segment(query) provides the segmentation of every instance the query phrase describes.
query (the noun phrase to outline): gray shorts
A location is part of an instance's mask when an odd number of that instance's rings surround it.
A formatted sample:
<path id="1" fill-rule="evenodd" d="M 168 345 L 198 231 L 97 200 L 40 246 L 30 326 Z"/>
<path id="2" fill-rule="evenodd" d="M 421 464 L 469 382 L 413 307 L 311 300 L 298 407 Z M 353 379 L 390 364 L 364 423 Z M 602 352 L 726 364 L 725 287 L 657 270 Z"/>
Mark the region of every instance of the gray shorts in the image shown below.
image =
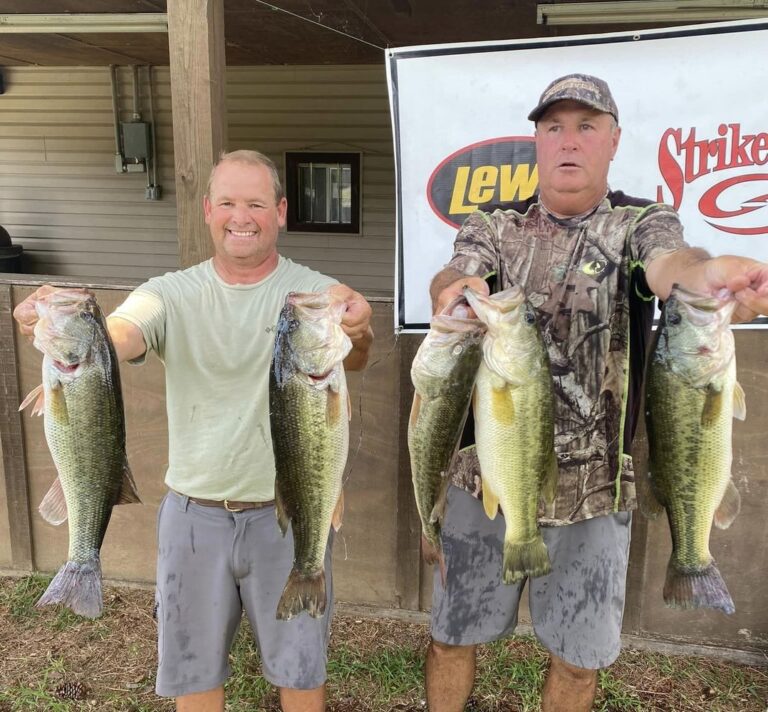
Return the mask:
<path id="1" fill-rule="evenodd" d="M 156 690 L 159 695 L 173 697 L 209 690 L 221 686 L 230 674 L 228 654 L 245 608 L 261 655 L 263 675 L 273 686 L 312 690 L 325 682 L 333 596 L 330 539 L 325 561 L 328 604 L 324 617 L 316 619 L 304 613 L 288 621 L 276 620 L 277 604 L 292 566 L 294 542 L 289 529 L 284 539 L 277 524 L 274 506 L 234 513 L 221 508 L 201 506 L 174 492 L 168 492 L 158 512 L 157 610 L 158 630 L 158 669 Z"/>
<path id="2" fill-rule="evenodd" d="M 610 665 L 619 654 L 631 526 L 631 512 L 620 512 L 561 527 L 541 527 L 542 535 L 548 548 L 553 570 L 549 575 L 529 579 L 529 604 L 534 631 L 538 639 L 551 652 L 576 667 L 598 669 Z M 447 580 L 444 588 L 439 571 L 435 566 L 432 611 L 432 637 L 439 642 L 452 645 L 469 645 L 487 642 L 511 635 L 517 624 L 518 605 L 524 584 L 508 585 L 501 582 L 504 518 L 499 514 L 491 521 L 484 512 L 482 501 L 451 485 L 448 495 L 442 538 L 447 570 Z"/>

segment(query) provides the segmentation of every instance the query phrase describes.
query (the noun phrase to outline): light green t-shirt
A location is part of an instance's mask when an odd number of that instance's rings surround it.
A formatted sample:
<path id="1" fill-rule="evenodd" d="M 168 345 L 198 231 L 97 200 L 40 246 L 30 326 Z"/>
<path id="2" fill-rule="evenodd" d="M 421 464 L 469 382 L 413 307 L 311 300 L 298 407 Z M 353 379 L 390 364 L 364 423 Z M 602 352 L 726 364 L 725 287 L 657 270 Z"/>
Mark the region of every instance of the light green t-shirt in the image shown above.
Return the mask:
<path id="1" fill-rule="evenodd" d="M 165 480 L 169 487 L 188 496 L 219 500 L 262 501 L 274 498 L 275 469 L 269 423 L 268 385 L 275 327 L 288 292 L 317 292 L 338 282 L 280 256 L 277 268 L 259 284 L 229 285 L 220 278 L 210 260 L 189 268 L 154 278 L 137 288 L 111 315 L 127 320 L 141 329 L 148 348 L 155 351 L 165 365 L 169 444 L 169 460 Z"/>

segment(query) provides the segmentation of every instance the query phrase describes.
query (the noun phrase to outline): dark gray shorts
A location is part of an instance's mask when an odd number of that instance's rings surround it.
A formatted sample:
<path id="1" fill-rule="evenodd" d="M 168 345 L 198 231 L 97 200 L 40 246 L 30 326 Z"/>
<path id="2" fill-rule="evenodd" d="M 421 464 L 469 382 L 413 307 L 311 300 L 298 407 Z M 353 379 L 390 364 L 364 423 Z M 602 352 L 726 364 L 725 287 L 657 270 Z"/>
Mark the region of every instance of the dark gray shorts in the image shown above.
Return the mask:
<path id="1" fill-rule="evenodd" d="M 610 665 L 619 654 L 631 526 L 631 512 L 619 512 L 561 527 L 541 527 L 542 535 L 548 548 L 553 570 L 549 575 L 529 579 L 529 604 L 534 630 L 539 640 L 550 652 L 576 667 L 598 669 Z M 519 601 L 524 584 L 508 585 L 501 582 L 504 519 L 500 514 L 492 521 L 486 516 L 482 502 L 452 485 L 449 489 L 442 538 L 447 568 L 446 587 L 442 585 L 439 569 L 435 567 L 432 609 L 432 637 L 439 642 L 452 645 L 469 645 L 487 642 L 511 635 L 516 627 Z"/>
<path id="2" fill-rule="evenodd" d="M 297 689 L 313 689 L 325 683 L 327 655 L 333 596 L 330 544 L 326 553 L 325 568 L 329 604 L 324 617 L 318 619 L 302 614 L 288 621 L 276 620 L 277 604 L 292 566 L 293 544 L 290 528 L 284 539 L 277 524 L 274 506 L 234 513 L 221 508 L 201 506 L 174 492 L 169 492 L 162 502 L 158 515 L 157 607 L 159 663 L 156 690 L 159 695 L 173 697 L 209 690 L 221 686 L 230 674 L 228 655 L 244 607 L 261 654 L 263 675 L 272 685 Z"/>

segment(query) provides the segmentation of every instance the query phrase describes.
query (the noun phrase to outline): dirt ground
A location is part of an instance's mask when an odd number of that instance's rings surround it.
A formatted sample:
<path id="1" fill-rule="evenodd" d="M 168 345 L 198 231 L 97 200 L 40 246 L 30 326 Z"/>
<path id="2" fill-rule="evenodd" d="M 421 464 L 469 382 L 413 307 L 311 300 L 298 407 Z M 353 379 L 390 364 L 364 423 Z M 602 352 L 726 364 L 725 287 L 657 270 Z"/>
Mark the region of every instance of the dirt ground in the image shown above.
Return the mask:
<path id="1" fill-rule="evenodd" d="M 32 607 L 46 581 L 38 577 L 28 579 L 0 578 L 0 712 L 23 710 L 121 710 L 139 712 L 172 710 L 172 704 L 156 697 L 153 690 L 156 659 L 156 625 L 152 615 L 152 591 L 140 589 L 105 587 L 105 616 L 90 622 L 64 611 Z M 329 668 L 329 712 L 414 712 L 425 710 L 422 664 L 429 633 L 424 624 L 337 614 L 334 621 Z M 699 658 L 679 658 L 633 650 L 625 651 L 602 681 L 596 709 L 613 710 L 716 710 L 746 712 L 768 712 L 768 669 Z M 467 709 L 476 712 L 538 709 L 538 689 L 547 664 L 545 655 L 535 642 L 525 638 L 508 641 L 482 652 L 478 668 L 478 685 Z M 227 689 L 231 710 L 278 711 L 276 695 L 260 678 L 258 656 L 249 636 L 240 636 L 230 656 L 234 674 Z M 78 703 L 60 702 L 68 697 Z"/>

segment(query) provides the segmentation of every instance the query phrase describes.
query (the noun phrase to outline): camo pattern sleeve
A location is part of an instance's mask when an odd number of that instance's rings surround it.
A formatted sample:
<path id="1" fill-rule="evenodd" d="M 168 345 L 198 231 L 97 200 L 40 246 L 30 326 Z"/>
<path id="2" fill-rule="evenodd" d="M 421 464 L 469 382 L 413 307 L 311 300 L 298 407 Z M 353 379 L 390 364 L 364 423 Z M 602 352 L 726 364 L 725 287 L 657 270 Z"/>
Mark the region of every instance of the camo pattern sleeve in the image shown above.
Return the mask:
<path id="1" fill-rule="evenodd" d="M 454 241 L 454 252 L 452 258 L 446 267 L 465 275 L 478 276 L 482 277 L 496 270 L 498 265 L 498 235 L 491 216 L 481 211 L 475 211 L 465 220 Z"/>
<path id="2" fill-rule="evenodd" d="M 658 203 L 654 203 L 646 207 L 638 216 L 635 222 L 635 228 L 632 234 L 630 247 L 632 260 L 642 263 L 645 267 L 658 256 L 688 247 L 683 238 L 683 228 L 678 213 L 670 206 Z"/>

